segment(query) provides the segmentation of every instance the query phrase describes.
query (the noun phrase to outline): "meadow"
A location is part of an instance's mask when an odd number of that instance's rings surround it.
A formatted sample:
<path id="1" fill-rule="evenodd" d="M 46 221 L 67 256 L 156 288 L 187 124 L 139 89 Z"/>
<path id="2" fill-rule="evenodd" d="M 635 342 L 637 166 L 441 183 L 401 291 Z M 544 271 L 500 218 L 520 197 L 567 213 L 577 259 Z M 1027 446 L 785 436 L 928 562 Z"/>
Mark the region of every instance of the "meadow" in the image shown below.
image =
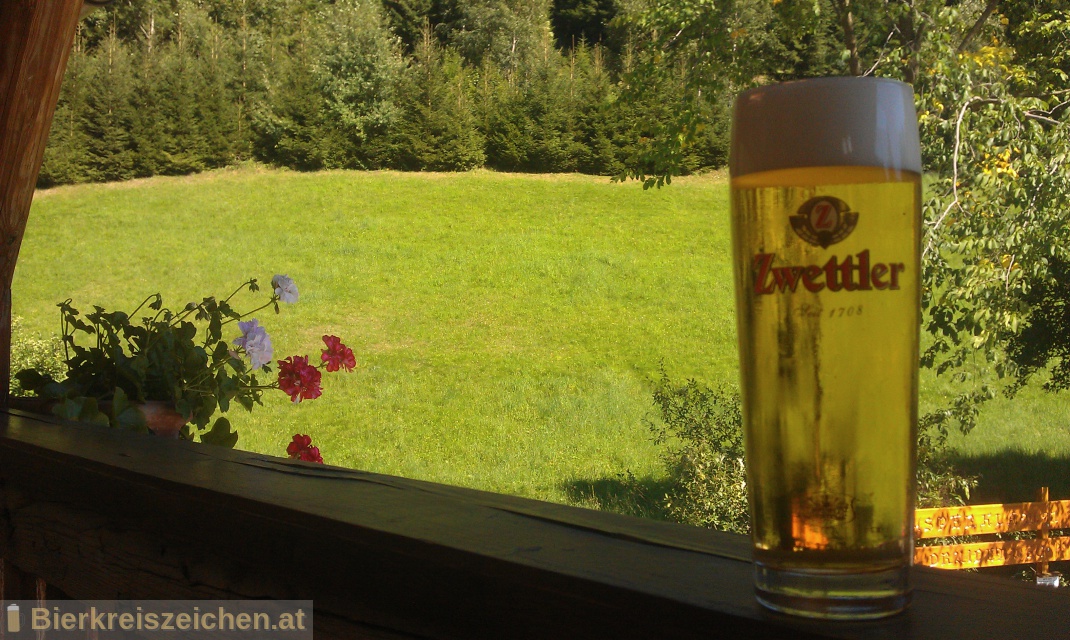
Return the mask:
<path id="1" fill-rule="evenodd" d="M 158 290 L 173 309 L 208 295 L 225 296 L 250 276 L 266 285 L 276 272 L 292 276 L 300 289 L 299 303 L 257 316 L 272 335 L 276 356 L 319 353 L 323 333 L 337 334 L 356 351 L 358 368 L 351 374 L 325 376 L 323 397 L 294 405 L 278 391 L 252 413 L 230 412 L 243 449 L 281 456 L 293 433 L 309 433 L 330 464 L 589 506 L 606 502 L 603 493 L 628 472 L 654 487 L 665 474 L 647 422 L 653 418 L 650 390 L 662 367 L 674 381 L 694 378 L 712 386 L 736 383 L 736 359 L 726 181 L 719 173 L 682 179 L 659 191 L 591 176 L 503 174 L 484 171 L 450 174 L 378 172 L 301 173 L 246 167 L 183 177 L 54 188 L 36 193 L 12 288 L 14 309 L 28 332 L 43 335 L 58 331 L 57 302 L 71 297 L 76 308 L 130 309 Z M 984 408 L 975 433 L 952 438 L 962 464 L 987 473 L 980 490 L 1009 500 L 1046 482 L 1055 498 L 1070 496 L 1070 401 L 1032 386 L 1014 400 L 1001 399 Z M 938 403 L 945 385 L 925 375 L 922 386 L 922 408 Z M 257 307 L 262 298 L 238 294 L 238 309 Z"/>

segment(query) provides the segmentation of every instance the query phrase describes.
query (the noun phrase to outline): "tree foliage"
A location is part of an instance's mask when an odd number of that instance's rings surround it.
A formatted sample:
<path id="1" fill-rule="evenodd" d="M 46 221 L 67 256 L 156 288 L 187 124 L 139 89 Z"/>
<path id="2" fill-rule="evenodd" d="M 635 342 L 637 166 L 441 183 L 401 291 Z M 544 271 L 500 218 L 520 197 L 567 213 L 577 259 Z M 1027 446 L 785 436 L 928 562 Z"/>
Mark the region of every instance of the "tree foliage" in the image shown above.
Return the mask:
<path id="1" fill-rule="evenodd" d="M 607 40 L 609 27 L 620 10 L 616 0 L 553 0 L 551 12 L 551 24 L 557 47 L 563 50 L 573 48 L 581 44 L 592 45 L 602 43 Z"/>
<path id="2" fill-rule="evenodd" d="M 1070 154 L 1070 128 L 1067 124 L 1067 40 L 1051 49 L 1052 56 L 1020 55 L 1010 42 L 1030 42 L 1054 31 L 1070 34 L 1070 16 L 1065 12 L 1016 21 L 996 11 L 965 13 L 962 7 L 947 7 L 932 14 L 931 35 L 919 52 L 921 66 L 929 70 L 915 81 L 926 168 L 930 175 L 924 206 L 926 232 L 923 246 L 925 326 L 933 341 L 923 356 L 923 363 L 964 383 L 963 395 L 972 401 L 944 414 L 968 429 L 973 425 L 976 401 L 990 397 L 1001 388 L 1011 393 L 1049 363 L 1058 364 L 1060 333 L 1038 334 L 1034 323 L 1052 319 L 1042 309 L 1066 284 L 1066 273 L 1059 267 L 1070 258 L 1070 179 L 1065 166 Z M 1016 381 L 1008 387 L 999 381 L 1010 376 Z M 971 25 L 963 34 L 960 24 Z"/>
<path id="3" fill-rule="evenodd" d="M 974 480 L 958 476 L 944 455 L 950 428 L 972 429 L 981 404 L 1001 390 L 1011 395 L 1037 373 L 1045 372 L 1049 391 L 1070 388 L 1070 197 L 1070 82 L 1070 9 L 1057 0 L 897 0 L 815 0 L 767 3 L 750 0 L 652 0 L 629 18 L 638 37 L 637 64 L 625 75 L 626 100 L 639 105 L 675 82 L 673 113 L 638 124 L 644 144 L 617 178 L 638 178 L 647 186 L 665 184 L 685 169 L 685 155 L 719 119 L 704 100 L 715 95 L 717 104 L 749 86 L 820 75 L 876 75 L 903 80 L 914 85 L 926 174 L 923 202 L 923 326 L 929 336 L 921 364 L 954 381 L 946 404 L 919 420 L 919 495 L 924 503 L 944 503 L 967 494 Z"/>
<path id="4" fill-rule="evenodd" d="M 924 203 L 924 325 L 932 340 L 921 362 L 958 382 L 960 394 L 922 423 L 942 434 L 953 423 L 968 431 L 976 421 L 977 404 L 1003 389 L 1011 393 L 1033 374 L 1052 366 L 1056 374 L 1047 387 L 1064 386 L 1065 332 L 1051 330 L 1061 313 L 1070 238 L 1070 175 L 1067 171 L 1070 55 L 1070 13 L 1063 3 L 1047 0 L 1025 2 L 825 0 L 790 3 L 696 0 L 652 0 L 646 9 L 631 18 L 642 40 L 638 65 L 629 73 L 627 97 L 636 104 L 683 72 L 672 116 L 646 122 L 646 147 L 620 176 L 660 185 L 684 169 L 683 157 L 718 120 L 703 102 L 704 95 L 727 97 L 749 86 L 816 75 L 858 73 L 896 78 L 914 84 L 927 176 Z M 1010 375 L 1017 381 L 1009 385 L 1000 381 Z"/>
<path id="5" fill-rule="evenodd" d="M 485 160 L 483 135 L 479 128 L 471 96 L 472 74 L 463 64 L 457 51 L 445 49 L 433 38 L 430 28 L 426 29 L 400 84 L 399 97 L 400 118 L 395 128 L 393 164 L 409 170 L 460 171 L 482 166 Z"/>
<path id="6" fill-rule="evenodd" d="M 470 63 L 478 65 L 486 58 L 498 68 L 514 76 L 522 72 L 545 51 L 551 39 L 548 0 L 470 0 L 458 4 L 462 18 L 455 27 L 450 41 Z"/>

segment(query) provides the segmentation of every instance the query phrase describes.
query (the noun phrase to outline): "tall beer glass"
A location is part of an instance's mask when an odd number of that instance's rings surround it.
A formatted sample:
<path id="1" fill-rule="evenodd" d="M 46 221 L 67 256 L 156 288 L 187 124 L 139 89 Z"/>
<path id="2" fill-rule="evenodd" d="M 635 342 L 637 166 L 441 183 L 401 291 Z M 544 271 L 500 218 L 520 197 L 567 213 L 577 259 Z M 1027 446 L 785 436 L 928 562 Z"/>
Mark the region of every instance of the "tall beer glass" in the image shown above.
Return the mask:
<path id="1" fill-rule="evenodd" d="M 894 614 L 909 602 L 915 480 L 920 288 L 920 148 L 912 91 L 907 84 L 875 78 L 823 78 L 763 87 L 740 94 L 735 105 L 730 162 L 735 285 L 747 463 L 757 595 L 762 605 L 784 612 L 824 618 L 871 618 Z"/>

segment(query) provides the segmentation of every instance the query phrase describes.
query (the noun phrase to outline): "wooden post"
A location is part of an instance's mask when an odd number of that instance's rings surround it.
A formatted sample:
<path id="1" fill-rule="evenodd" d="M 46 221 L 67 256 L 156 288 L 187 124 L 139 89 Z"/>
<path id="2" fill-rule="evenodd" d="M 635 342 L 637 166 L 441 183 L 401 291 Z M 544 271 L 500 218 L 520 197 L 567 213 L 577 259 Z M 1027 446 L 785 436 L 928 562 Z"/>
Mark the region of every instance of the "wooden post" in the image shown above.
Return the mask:
<path id="1" fill-rule="evenodd" d="M 1049 502 L 1049 487 L 1041 487 L 1037 493 L 1037 501 L 1043 503 L 1043 514 L 1041 523 L 1039 528 L 1038 539 L 1046 542 L 1049 538 L 1049 531 L 1051 522 L 1051 512 Z M 1045 559 L 1035 564 L 1035 571 L 1037 576 L 1043 576 L 1048 574 L 1049 568 L 1049 564 L 1045 555 Z M 1042 544 L 1042 548 L 1046 549 L 1046 545 Z"/>
<path id="2" fill-rule="evenodd" d="M 82 0 L 1 0 L 0 5 L 0 406 L 6 406 L 10 384 L 11 324 L 11 283 L 61 83 L 82 7 Z"/>
<path id="3" fill-rule="evenodd" d="M 6 600 L 33 600 L 36 596 L 37 577 L 22 571 L 10 561 L 0 558 L 0 596 L 0 605 Z"/>

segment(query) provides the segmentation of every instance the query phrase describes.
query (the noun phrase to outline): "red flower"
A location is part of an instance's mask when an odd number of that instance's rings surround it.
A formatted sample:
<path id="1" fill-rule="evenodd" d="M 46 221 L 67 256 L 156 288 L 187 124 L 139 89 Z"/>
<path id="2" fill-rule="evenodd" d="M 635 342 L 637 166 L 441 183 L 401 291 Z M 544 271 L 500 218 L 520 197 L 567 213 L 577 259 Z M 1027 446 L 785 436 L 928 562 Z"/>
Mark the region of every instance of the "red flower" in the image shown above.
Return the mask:
<path id="1" fill-rule="evenodd" d="M 326 368 L 328 372 L 334 372 L 339 370 L 339 368 L 344 368 L 347 372 L 352 370 L 355 366 L 355 358 L 352 350 L 341 342 L 340 338 L 335 336 L 325 335 L 322 339 L 328 348 L 322 351 L 321 360 L 327 363 Z"/>
<path id="2" fill-rule="evenodd" d="M 301 452 L 300 459 L 304 461 L 322 464 L 324 463 L 319 451 L 318 447 L 312 446 Z"/>
<path id="3" fill-rule="evenodd" d="M 295 434 L 291 443 L 287 447 L 286 451 L 290 458 L 297 458 L 301 452 L 311 446 L 311 437 L 308 435 Z"/>
<path id="4" fill-rule="evenodd" d="M 311 445 L 311 437 L 308 435 L 295 434 L 292 441 L 287 447 L 287 453 L 290 459 L 299 459 L 305 461 L 323 464 L 323 460 L 320 453 L 319 448 Z"/>
<path id="5" fill-rule="evenodd" d="M 292 356 L 278 362 L 279 366 L 278 380 L 279 388 L 290 396 L 293 402 L 298 402 L 305 399 L 316 399 L 323 393 L 320 387 L 321 375 L 318 369 L 309 365 L 307 356 Z"/>

